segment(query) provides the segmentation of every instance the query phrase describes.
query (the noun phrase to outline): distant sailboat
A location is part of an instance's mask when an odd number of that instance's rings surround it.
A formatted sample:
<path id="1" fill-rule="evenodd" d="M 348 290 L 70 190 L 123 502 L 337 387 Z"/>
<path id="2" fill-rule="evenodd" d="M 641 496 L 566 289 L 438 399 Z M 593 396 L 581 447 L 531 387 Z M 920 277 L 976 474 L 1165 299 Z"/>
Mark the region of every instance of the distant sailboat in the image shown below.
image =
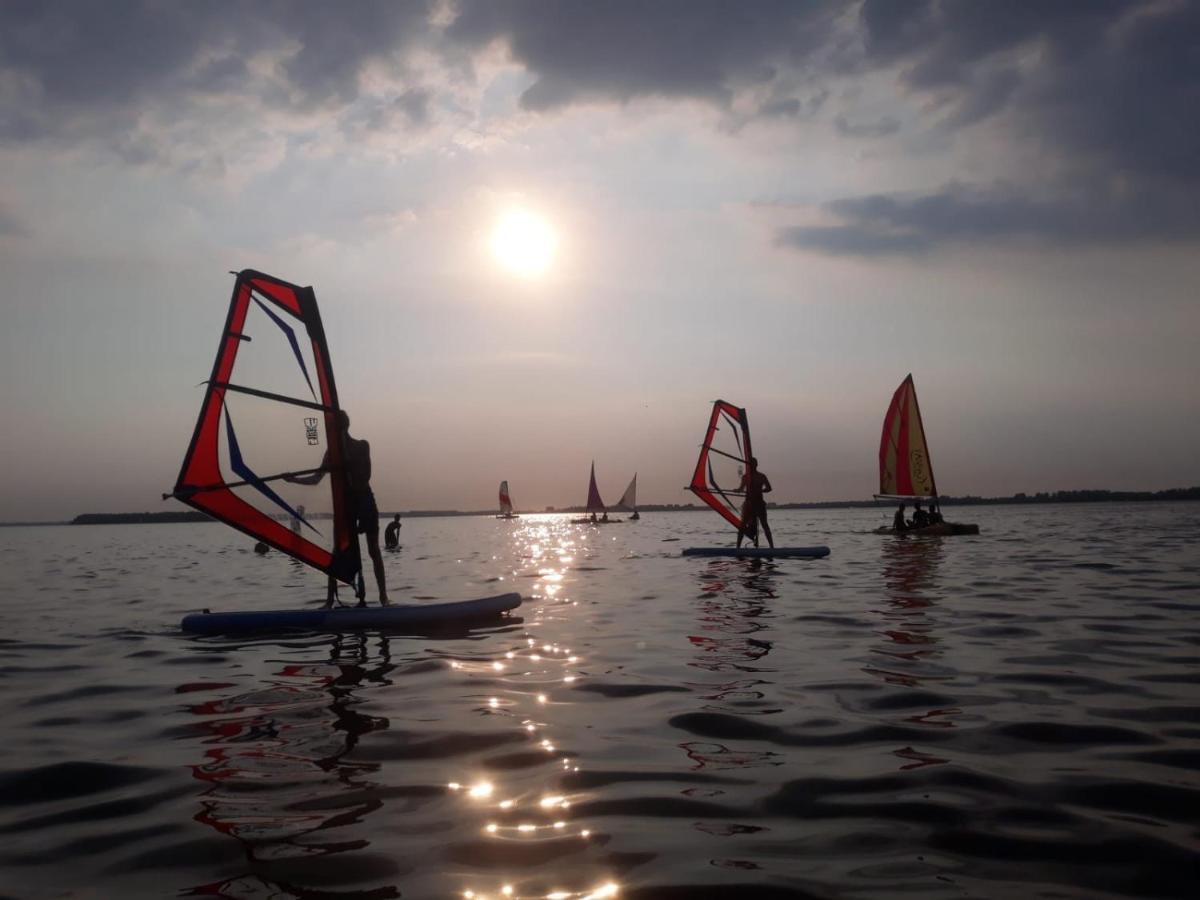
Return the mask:
<path id="1" fill-rule="evenodd" d="M 911 500 L 937 503 L 938 497 L 931 461 L 912 375 L 910 373 L 896 390 L 886 413 L 881 436 L 879 451 L 880 490 L 875 498 L 902 501 Z M 978 534 L 978 525 L 941 522 L 909 530 L 921 534 L 941 535 L 960 534 Z M 896 533 L 891 527 L 878 529 L 878 533 Z"/>
<path id="2" fill-rule="evenodd" d="M 585 511 L 589 515 L 585 518 L 571 520 L 577 524 L 605 524 L 619 520 L 611 520 L 607 518 L 607 508 L 600 496 L 596 482 L 594 460 L 591 466 L 587 503 Z M 597 518 L 598 514 L 603 518 Z"/>
<path id="3" fill-rule="evenodd" d="M 636 472 L 628 487 L 617 504 L 618 508 L 631 512 L 630 520 L 636 520 L 640 519 L 640 515 L 637 510 L 636 491 L 637 476 Z"/>
<path id="4" fill-rule="evenodd" d="M 520 516 L 513 512 L 513 507 L 509 493 L 508 482 L 505 480 L 500 483 L 499 490 L 499 498 L 500 512 L 497 518 L 504 519 L 512 519 Z"/>

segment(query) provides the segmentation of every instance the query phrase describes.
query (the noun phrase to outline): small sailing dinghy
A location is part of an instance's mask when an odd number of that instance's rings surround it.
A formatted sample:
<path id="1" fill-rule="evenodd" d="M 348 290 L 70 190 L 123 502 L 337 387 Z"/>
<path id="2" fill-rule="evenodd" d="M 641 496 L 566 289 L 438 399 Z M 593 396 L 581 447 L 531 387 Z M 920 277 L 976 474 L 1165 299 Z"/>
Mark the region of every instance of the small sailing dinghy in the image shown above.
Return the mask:
<path id="1" fill-rule="evenodd" d="M 912 375 L 910 373 L 895 391 L 884 419 L 879 451 L 880 488 L 876 498 L 902 502 L 922 500 L 937 503 L 938 497 L 931 461 Z M 907 534 L 931 536 L 979 535 L 979 525 L 942 522 L 898 532 L 892 526 L 875 529 L 876 534 Z"/>
<path id="2" fill-rule="evenodd" d="M 688 489 L 717 512 L 740 532 L 747 528 L 743 518 L 746 493 L 744 486 L 745 474 L 750 471 L 751 443 L 746 410 L 718 399 L 714 404 L 695 470 Z M 826 545 L 795 547 L 693 547 L 682 550 L 684 556 L 714 556 L 756 558 L 821 558 L 829 555 L 830 551 Z"/>
<path id="3" fill-rule="evenodd" d="M 495 517 L 499 519 L 516 519 L 520 515 L 513 512 L 513 507 L 509 493 L 508 482 L 505 480 L 500 483 L 499 490 L 499 497 L 500 513 Z"/>
<path id="4" fill-rule="evenodd" d="M 185 632 L 232 633 L 270 629 L 428 628 L 493 617 L 520 605 L 522 598 L 515 593 L 459 602 L 365 608 L 362 564 L 351 501 L 337 393 L 325 335 L 312 288 L 298 286 L 253 270 L 244 270 L 236 275 L 231 302 L 194 431 L 172 493 L 166 494 L 311 567 L 355 589 L 360 607 L 189 614 L 182 621 Z M 287 478 L 324 472 L 326 476 L 314 484 L 294 484 Z"/>
<path id="5" fill-rule="evenodd" d="M 617 507 L 623 510 L 631 513 L 630 518 L 631 521 L 636 521 L 640 519 L 640 515 L 637 509 L 636 492 L 637 474 L 635 473 L 628 487 L 618 502 Z"/>
<path id="6" fill-rule="evenodd" d="M 585 510 L 587 517 L 570 520 L 574 524 L 591 524 L 596 525 L 617 523 L 623 520 L 607 519 L 607 509 L 600 496 L 596 482 L 594 460 L 591 466 L 587 503 Z"/>

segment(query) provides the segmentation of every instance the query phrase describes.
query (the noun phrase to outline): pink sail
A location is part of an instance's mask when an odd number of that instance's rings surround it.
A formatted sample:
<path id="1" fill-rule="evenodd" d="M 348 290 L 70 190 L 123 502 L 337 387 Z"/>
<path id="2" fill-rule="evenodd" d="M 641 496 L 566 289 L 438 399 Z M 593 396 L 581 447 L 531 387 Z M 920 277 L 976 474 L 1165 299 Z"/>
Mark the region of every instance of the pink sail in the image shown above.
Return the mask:
<path id="1" fill-rule="evenodd" d="M 605 512 L 606 508 L 600 496 L 595 479 L 594 460 L 591 467 L 586 512 Z"/>

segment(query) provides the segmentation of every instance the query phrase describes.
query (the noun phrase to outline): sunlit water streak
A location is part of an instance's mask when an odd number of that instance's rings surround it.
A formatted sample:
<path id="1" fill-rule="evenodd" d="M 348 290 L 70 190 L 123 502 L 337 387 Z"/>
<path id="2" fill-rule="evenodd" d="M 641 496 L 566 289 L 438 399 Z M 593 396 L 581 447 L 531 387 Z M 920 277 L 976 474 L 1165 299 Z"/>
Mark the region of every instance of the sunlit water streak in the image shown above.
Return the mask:
<path id="1" fill-rule="evenodd" d="M 1200 504 L 971 509 L 983 535 L 923 541 L 866 535 L 882 511 L 777 512 L 773 530 L 786 543 L 828 542 L 834 554 L 824 561 L 680 559 L 680 547 L 729 540 L 712 514 L 647 514 L 641 521 L 593 529 L 550 517 L 409 520 L 387 565 L 395 597 L 455 600 L 515 589 L 528 598 L 518 615 L 487 628 L 430 635 L 308 634 L 231 639 L 182 636 L 177 623 L 185 610 L 277 607 L 322 599 L 322 579 L 277 554 L 255 557 L 247 541 L 217 525 L 0 529 L 0 580 L 7 623 L 0 644 L 5 741 L 0 746 L 0 896 L 100 896 L 577 898 L 615 896 L 721 897 L 743 888 L 768 896 L 866 897 L 1191 896 L 1197 883 L 1200 794 L 1200 553 Z"/>

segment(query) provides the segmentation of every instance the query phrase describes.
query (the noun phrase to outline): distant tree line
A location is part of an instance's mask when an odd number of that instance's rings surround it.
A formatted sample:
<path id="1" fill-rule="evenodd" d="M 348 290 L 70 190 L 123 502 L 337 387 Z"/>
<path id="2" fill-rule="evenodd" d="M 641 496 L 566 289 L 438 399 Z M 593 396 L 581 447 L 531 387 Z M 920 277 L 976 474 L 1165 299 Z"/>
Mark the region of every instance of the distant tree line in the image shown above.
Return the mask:
<path id="1" fill-rule="evenodd" d="M 1144 491 L 1079 490 L 1014 494 L 1008 497 L 954 496 L 941 496 L 938 501 L 945 506 L 1000 505 L 1063 503 L 1170 501 L 1200 500 L 1200 486 L 1151 492 Z M 91 513 L 75 516 L 71 525 L 189 523 L 214 521 L 201 512 L 142 512 L 138 513 Z M 767 503 L 770 509 L 870 508 L 891 505 L 894 501 L 878 500 L 852 500 L 811 502 Z M 405 518 L 494 515 L 494 509 L 471 511 L 443 510 L 416 510 L 400 512 Z M 692 503 L 680 504 L 648 504 L 637 507 L 642 512 L 669 512 L 704 509 L 708 507 Z M 583 506 L 545 507 L 548 513 L 580 513 L 586 510 Z M 310 518 L 329 518 L 329 513 L 317 513 Z M 381 513 L 382 518 L 390 518 L 394 513 Z"/>

